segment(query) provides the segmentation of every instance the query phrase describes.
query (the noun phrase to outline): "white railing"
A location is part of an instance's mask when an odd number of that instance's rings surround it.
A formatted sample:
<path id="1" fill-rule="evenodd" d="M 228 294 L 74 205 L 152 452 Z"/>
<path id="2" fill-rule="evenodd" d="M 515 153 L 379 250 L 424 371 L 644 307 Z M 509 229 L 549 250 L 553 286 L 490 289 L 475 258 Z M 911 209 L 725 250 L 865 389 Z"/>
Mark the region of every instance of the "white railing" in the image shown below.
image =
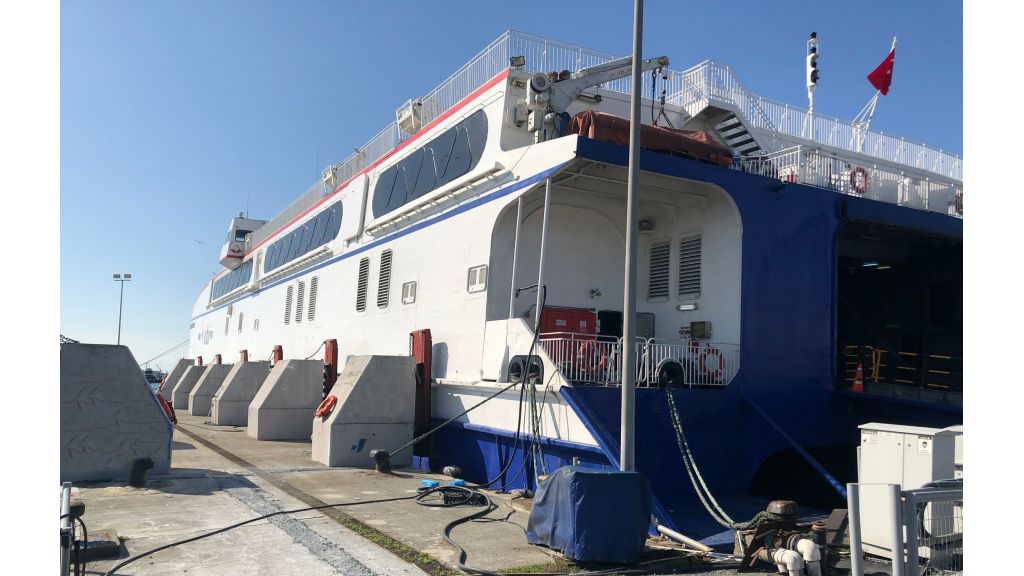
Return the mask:
<path id="1" fill-rule="evenodd" d="M 825 188 L 847 194 L 914 208 L 938 212 L 960 218 L 963 214 L 963 191 L 959 182 L 940 177 L 923 177 L 895 172 L 892 168 L 875 165 L 858 165 L 849 160 L 797 146 L 763 156 L 743 159 L 739 169 L 748 172 L 779 179 L 783 181 L 800 183 Z"/>
<path id="2" fill-rule="evenodd" d="M 739 370 L 740 345 L 680 340 L 636 338 L 634 356 L 637 360 L 636 385 L 641 388 L 654 388 L 669 383 L 675 386 L 706 386 L 723 387 L 731 382 Z M 538 340 L 545 352 L 568 382 L 613 386 L 621 385 L 622 339 L 574 333 L 542 333 Z"/>
<path id="3" fill-rule="evenodd" d="M 664 70 L 667 81 L 644 74 L 641 89 L 643 96 L 658 98 L 662 89 L 666 89 L 666 102 L 681 106 L 692 116 L 714 100 L 728 102 L 735 105 L 754 129 L 795 138 L 802 138 L 912 166 L 958 180 L 962 180 L 961 159 L 957 156 L 929 147 L 925 144 L 872 131 L 858 133 L 851 122 L 819 114 L 810 121 L 805 110 L 755 95 L 746 88 L 729 66 L 711 61 L 706 61 L 683 72 Z M 508 66 L 510 56 L 526 56 L 524 69 L 533 72 L 572 71 L 613 60 L 613 55 L 546 39 L 516 31 L 507 31 L 427 95 L 419 98 L 421 125 L 427 125 Z M 399 129 L 394 120 L 344 161 L 332 166 L 336 173 L 335 186 L 342 184 L 387 154 L 411 135 Z M 320 195 L 329 192 L 318 179 L 311 190 L 252 235 L 251 245 L 257 244 L 311 204 L 309 196 L 320 186 Z M 631 79 L 627 77 L 602 85 L 598 89 L 627 95 L 631 93 Z M 773 142 L 765 146 L 770 149 L 777 147 Z M 300 211 L 294 208 L 306 202 Z"/>
<path id="4" fill-rule="evenodd" d="M 252 233 L 247 238 L 247 251 L 253 247 L 258 245 L 269 237 L 277 230 L 299 215 L 326 195 L 326 190 L 323 181 L 317 181 L 279 214 Z"/>
<path id="5" fill-rule="evenodd" d="M 746 88 L 728 65 L 712 61 L 706 61 L 682 73 L 683 89 L 669 97 L 669 101 L 686 109 L 693 116 L 713 100 L 731 103 L 737 107 L 751 127 L 793 138 L 800 138 L 910 166 L 962 181 L 962 162 L 959 156 L 929 146 L 923 143 L 870 130 L 860 130 L 853 122 L 818 113 L 811 115 L 804 109 L 755 95 Z"/>

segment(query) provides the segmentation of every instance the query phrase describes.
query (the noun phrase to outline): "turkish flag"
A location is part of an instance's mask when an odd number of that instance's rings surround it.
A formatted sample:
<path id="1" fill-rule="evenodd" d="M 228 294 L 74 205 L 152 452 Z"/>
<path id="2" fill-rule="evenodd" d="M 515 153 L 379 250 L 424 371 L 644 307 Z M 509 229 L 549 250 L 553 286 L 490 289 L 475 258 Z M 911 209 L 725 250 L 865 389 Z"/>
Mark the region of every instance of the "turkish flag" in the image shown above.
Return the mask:
<path id="1" fill-rule="evenodd" d="M 894 65 L 895 48 L 893 48 L 883 62 L 873 71 L 866 77 L 872 85 L 884 95 L 887 95 L 891 84 Z"/>

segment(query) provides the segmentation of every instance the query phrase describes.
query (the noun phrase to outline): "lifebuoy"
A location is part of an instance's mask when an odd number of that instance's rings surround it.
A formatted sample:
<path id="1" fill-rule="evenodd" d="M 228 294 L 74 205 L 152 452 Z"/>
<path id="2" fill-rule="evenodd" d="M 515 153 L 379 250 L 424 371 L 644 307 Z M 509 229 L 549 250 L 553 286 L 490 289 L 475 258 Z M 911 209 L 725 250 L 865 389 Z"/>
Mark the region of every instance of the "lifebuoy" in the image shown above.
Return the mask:
<path id="1" fill-rule="evenodd" d="M 177 421 L 175 413 L 169 402 L 158 392 L 156 396 L 160 405 L 168 419 L 168 420 L 174 424 L 177 424 Z"/>
<path id="2" fill-rule="evenodd" d="M 868 186 L 868 176 L 866 170 L 862 167 L 859 166 L 850 171 L 849 182 L 852 190 L 859 195 L 863 195 L 867 192 Z"/>
<path id="3" fill-rule="evenodd" d="M 337 398 L 333 394 L 327 396 L 318 407 L 315 412 L 315 417 L 322 417 L 330 415 L 337 403 Z"/>
<path id="4" fill-rule="evenodd" d="M 721 377 L 724 371 L 724 357 L 718 349 L 713 347 L 709 347 L 702 350 L 699 359 L 699 364 L 702 371 L 708 378 L 715 380 Z M 713 357 L 717 357 L 717 368 L 709 368 L 708 361 Z"/>
<path id="5" fill-rule="evenodd" d="M 579 346 L 577 350 L 576 361 L 576 367 L 581 370 L 587 373 L 598 373 L 603 371 L 607 365 L 607 357 L 600 355 L 594 341 L 584 341 Z"/>

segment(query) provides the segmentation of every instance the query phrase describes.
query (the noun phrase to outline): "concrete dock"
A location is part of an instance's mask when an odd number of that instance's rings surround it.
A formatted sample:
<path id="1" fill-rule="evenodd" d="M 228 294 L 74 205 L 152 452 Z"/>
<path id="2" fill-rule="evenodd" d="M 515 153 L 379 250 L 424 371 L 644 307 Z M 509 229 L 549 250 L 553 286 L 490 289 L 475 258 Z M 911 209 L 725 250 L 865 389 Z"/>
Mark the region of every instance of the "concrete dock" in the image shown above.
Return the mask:
<path id="1" fill-rule="evenodd" d="M 118 570 L 121 575 L 198 575 L 261 574 L 314 576 L 324 574 L 371 575 L 458 574 L 456 553 L 441 537 L 445 524 L 480 509 L 471 507 L 436 508 L 419 505 L 412 500 L 422 479 L 451 480 L 446 477 L 405 469 L 386 476 L 366 469 L 330 468 L 311 460 L 309 441 L 259 441 L 249 437 L 244 428 L 212 425 L 208 419 L 179 413 L 179 425 L 175 428 L 171 474 L 151 477 L 145 488 L 131 488 L 122 483 L 90 484 L 75 488 L 75 496 L 87 504 L 84 519 L 90 531 L 115 530 L 124 541 L 121 559 L 90 562 L 89 573 L 102 575 L 121 562 L 158 547 L 276 511 L 339 503 L 368 503 L 272 517 L 208 538 L 158 552 Z M 559 572 L 584 570 L 565 561 L 557 552 L 525 543 L 528 507 L 504 494 L 487 491 L 498 508 L 479 521 L 457 526 L 451 536 L 467 550 L 469 566 L 497 571 Z M 706 574 L 736 574 L 717 570 Z"/>

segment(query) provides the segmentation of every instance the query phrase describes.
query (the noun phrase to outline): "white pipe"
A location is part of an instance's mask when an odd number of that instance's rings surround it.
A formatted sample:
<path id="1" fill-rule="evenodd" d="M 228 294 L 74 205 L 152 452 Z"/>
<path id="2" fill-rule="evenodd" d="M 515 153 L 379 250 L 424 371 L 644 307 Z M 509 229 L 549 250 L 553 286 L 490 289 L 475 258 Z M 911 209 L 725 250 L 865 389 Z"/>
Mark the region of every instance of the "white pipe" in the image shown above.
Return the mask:
<path id="1" fill-rule="evenodd" d="M 863 553 L 861 538 L 861 531 L 860 527 L 861 523 L 859 503 L 859 484 L 853 483 L 848 483 L 847 488 L 848 518 L 848 527 L 851 557 L 851 576 L 864 576 Z"/>
<path id="2" fill-rule="evenodd" d="M 61 576 L 67 576 L 70 571 L 70 542 L 71 538 L 64 540 L 65 531 L 72 531 L 72 520 L 70 516 L 70 506 L 71 482 L 64 482 L 62 485 L 61 508 L 61 518 L 60 522 L 61 534 L 61 556 L 60 561 L 61 565 L 60 572 Z"/>
<path id="3" fill-rule="evenodd" d="M 795 550 L 801 554 L 806 566 L 806 572 L 807 576 L 821 576 L 820 562 L 821 558 L 821 554 L 817 545 L 812 540 L 804 538 L 797 541 Z"/>
<path id="4" fill-rule="evenodd" d="M 519 237 L 522 215 L 523 199 L 521 195 L 517 203 L 517 211 L 515 229 L 515 234 L 513 251 L 511 285 L 509 309 L 509 320 L 513 319 L 515 315 L 514 313 L 516 294 L 516 270 L 518 257 Z"/>
<path id="5" fill-rule="evenodd" d="M 657 531 L 671 539 L 681 543 L 691 548 L 705 552 L 710 552 L 714 549 L 682 534 L 664 526 L 658 524 Z"/>
<path id="6" fill-rule="evenodd" d="M 890 496 L 890 518 L 892 546 L 892 576 L 906 576 L 904 560 L 903 526 L 901 488 L 899 484 L 892 484 L 889 486 Z"/>
<path id="7" fill-rule="evenodd" d="M 772 555 L 772 559 L 776 564 L 780 573 L 787 574 L 790 576 L 804 576 L 804 561 L 800 554 L 793 550 L 781 549 L 776 549 Z"/>
<path id="8" fill-rule="evenodd" d="M 544 270 L 545 248 L 547 235 L 550 205 L 550 199 L 552 188 L 551 178 L 545 180 L 545 189 L 542 226 L 540 244 L 540 250 L 538 268 L 537 291 L 537 295 L 534 315 L 535 315 L 534 327 L 535 333 L 539 331 L 540 327 L 541 315 L 544 296 L 544 286 L 543 282 Z"/>

